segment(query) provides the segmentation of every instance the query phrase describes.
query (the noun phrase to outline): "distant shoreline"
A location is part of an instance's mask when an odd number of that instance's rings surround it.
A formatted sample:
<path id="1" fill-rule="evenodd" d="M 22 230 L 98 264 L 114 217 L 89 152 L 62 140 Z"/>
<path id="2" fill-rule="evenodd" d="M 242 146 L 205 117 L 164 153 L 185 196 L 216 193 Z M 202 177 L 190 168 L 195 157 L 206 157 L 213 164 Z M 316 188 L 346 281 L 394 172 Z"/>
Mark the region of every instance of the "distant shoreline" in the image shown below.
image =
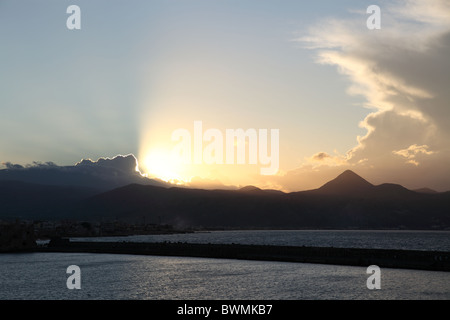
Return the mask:
<path id="1" fill-rule="evenodd" d="M 377 265 L 380 267 L 450 272 L 450 252 L 442 251 L 403 250 L 319 247 L 262 245 L 222 244 L 212 244 L 174 243 L 169 242 L 157 243 L 109 242 L 72 242 L 68 239 L 52 240 L 48 246 L 31 249 L 27 252 L 73 252 L 146 255 L 189 257 L 249 260 L 308 263 L 359 266 Z"/>

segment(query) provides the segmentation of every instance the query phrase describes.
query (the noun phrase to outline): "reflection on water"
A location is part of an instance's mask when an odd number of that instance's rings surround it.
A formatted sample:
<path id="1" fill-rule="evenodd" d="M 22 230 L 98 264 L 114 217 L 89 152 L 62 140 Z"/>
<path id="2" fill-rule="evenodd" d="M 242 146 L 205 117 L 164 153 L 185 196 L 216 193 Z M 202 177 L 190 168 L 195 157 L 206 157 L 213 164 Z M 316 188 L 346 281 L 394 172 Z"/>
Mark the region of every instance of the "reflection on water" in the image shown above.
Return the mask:
<path id="1" fill-rule="evenodd" d="M 366 268 L 358 267 L 294 263 L 169 257 L 101 254 L 57 253 L 29 253 L 27 254 L 0 254 L 0 299 L 171 299 L 260 299 L 283 300 L 314 299 L 450 299 L 450 273 L 382 268 L 381 289 L 373 291 L 366 288 Z M 66 268 L 73 263 L 81 268 L 81 290 L 67 290 L 66 285 L 67 276 Z"/>

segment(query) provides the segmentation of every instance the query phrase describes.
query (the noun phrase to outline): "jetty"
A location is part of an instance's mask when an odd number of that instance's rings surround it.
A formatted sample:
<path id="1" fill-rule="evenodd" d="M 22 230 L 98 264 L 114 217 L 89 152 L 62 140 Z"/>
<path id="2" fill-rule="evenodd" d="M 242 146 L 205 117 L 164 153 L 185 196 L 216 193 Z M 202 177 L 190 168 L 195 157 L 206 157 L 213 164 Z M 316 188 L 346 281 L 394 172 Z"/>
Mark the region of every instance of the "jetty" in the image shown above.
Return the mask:
<path id="1" fill-rule="evenodd" d="M 262 245 L 227 244 L 205 244 L 172 242 L 150 243 L 122 242 L 91 242 L 71 241 L 67 239 L 53 239 L 47 246 L 34 248 L 33 251 L 46 252 L 69 252 L 123 254 L 169 256 L 230 259 L 288 262 L 361 266 L 367 267 L 371 265 L 376 265 L 380 267 L 440 271 L 450 271 L 450 252 L 440 251 L 373 249 L 322 247 L 290 246 Z"/>

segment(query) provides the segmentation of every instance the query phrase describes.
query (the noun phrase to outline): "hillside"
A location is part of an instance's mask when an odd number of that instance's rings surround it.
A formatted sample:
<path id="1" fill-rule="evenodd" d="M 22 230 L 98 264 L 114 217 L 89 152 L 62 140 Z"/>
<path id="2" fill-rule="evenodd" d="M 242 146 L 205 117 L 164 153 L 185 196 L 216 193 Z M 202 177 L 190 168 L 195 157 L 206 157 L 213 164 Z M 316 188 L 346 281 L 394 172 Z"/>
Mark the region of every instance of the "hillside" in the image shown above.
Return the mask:
<path id="1" fill-rule="evenodd" d="M 96 219 L 106 216 L 113 216 L 118 219 L 138 220 L 144 217 L 149 221 L 159 221 L 180 226 L 191 226 L 211 228 L 337 228 L 410 228 L 415 229 L 446 228 L 450 227 L 450 194 L 427 194 L 417 193 L 395 184 L 383 184 L 375 186 L 349 170 L 318 189 L 304 192 L 286 193 L 265 191 L 254 187 L 245 187 L 239 190 L 210 190 L 175 188 L 162 188 L 151 186 L 131 185 L 95 196 L 84 202 L 81 211 L 91 218 Z"/>
<path id="2" fill-rule="evenodd" d="M 149 185 L 131 184 L 104 192 L 91 188 L 63 186 L 46 186 L 14 181 L 0 181 L 0 219 L 8 218 L 47 219 L 71 219 L 87 221 L 108 221 L 119 220 L 129 222 L 141 222 L 169 224 L 179 228 L 190 227 L 198 228 L 277 229 L 416 229 L 443 229 L 450 228 L 450 193 L 425 193 L 415 192 L 396 184 L 383 184 L 375 186 L 351 171 L 346 171 L 318 189 L 308 191 L 288 193 L 272 190 L 263 190 L 252 186 L 248 186 L 237 190 L 208 190 L 173 187 L 169 188 Z"/>

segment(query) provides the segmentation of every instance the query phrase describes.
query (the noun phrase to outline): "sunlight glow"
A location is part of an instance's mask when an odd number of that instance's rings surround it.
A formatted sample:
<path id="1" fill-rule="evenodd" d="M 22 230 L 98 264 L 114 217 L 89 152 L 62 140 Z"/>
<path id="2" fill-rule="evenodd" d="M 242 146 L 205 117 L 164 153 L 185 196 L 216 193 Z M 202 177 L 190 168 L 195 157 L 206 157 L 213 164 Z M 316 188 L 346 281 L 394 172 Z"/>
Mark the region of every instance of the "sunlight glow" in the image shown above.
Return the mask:
<path id="1" fill-rule="evenodd" d="M 163 149 L 152 149 L 147 152 L 142 160 L 142 165 L 148 177 L 152 178 L 156 178 L 173 184 L 182 185 L 190 182 L 190 178 L 183 177 L 181 174 L 182 169 L 180 164 L 175 161 L 171 156 L 170 152 Z"/>

